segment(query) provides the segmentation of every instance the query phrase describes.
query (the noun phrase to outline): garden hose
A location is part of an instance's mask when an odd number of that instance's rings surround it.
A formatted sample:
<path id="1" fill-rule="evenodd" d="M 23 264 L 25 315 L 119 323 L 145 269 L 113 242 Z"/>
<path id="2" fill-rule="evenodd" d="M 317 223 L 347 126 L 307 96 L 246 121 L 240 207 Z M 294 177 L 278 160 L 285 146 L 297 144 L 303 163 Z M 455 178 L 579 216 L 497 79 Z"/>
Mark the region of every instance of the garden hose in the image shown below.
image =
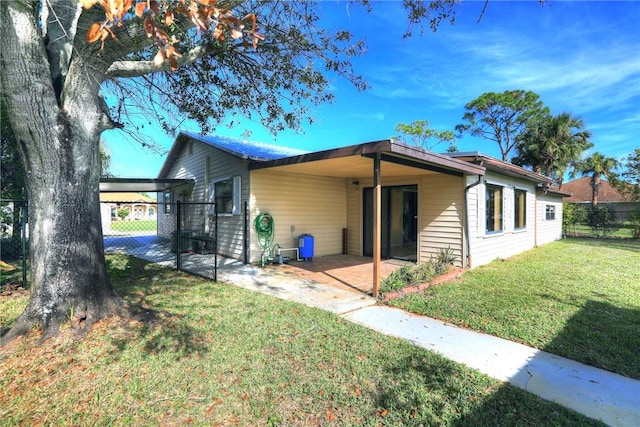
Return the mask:
<path id="1" fill-rule="evenodd" d="M 272 216 L 268 213 L 262 213 L 257 216 L 254 221 L 254 227 L 256 231 L 258 239 L 258 243 L 262 250 L 261 264 L 263 267 L 266 263 L 266 259 L 270 253 L 274 236 L 275 225 Z"/>

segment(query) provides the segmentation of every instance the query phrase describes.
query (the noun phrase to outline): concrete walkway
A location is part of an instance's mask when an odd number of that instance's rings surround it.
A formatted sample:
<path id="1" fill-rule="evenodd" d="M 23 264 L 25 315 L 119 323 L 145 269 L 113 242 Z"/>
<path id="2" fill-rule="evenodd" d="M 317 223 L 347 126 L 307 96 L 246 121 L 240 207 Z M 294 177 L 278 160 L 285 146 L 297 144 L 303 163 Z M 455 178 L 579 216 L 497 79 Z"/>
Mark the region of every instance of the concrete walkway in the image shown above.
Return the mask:
<path id="1" fill-rule="evenodd" d="M 422 316 L 415 315 L 386 306 L 379 306 L 375 299 L 365 295 L 334 288 L 308 280 L 297 278 L 273 268 L 261 268 L 249 265 L 232 267 L 219 270 L 219 280 L 245 288 L 330 311 L 348 320 L 385 334 L 407 340 L 415 345 L 440 354 L 454 361 L 462 363 L 496 379 L 507 382 L 542 397 L 612 426 L 631 427 L 640 426 L 640 382 L 522 345 L 488 335 L 461 328 Z"/>

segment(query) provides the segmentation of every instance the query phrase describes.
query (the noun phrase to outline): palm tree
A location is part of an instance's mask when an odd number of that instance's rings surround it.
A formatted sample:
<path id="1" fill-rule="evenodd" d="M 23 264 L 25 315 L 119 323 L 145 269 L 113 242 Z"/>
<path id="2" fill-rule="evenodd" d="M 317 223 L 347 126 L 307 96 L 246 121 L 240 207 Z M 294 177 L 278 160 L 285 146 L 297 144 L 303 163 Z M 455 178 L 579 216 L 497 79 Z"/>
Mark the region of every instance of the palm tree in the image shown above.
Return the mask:
<path id="1" fill-rule="evenodd" d="M 556 116 L 546 115 L 535 118 L 528 123 L 525 131 L 519 139 L 517 147 L 518 156 L 513 159 L 513 163 L 522 166 L 529 166 L 536 172 L 554 179 L 560 188 L 562 185 L 563 177 L 568 167 L 579 159 L 581 154 L 593 145 L 589 140 L 591 133 L 584 129 L 584 120 L 565 112 Z"/>
<path id="2" fill-rule="evenodd" d="M 577 163 L 576 166 L 576 171 L 580 173 L 583 176 L 590 175 L 590 182 L 592 189 L 592 205 L 597 205 L 598 201 L 598 193 L 602 178 L 604 177 L 610 179 L 615 177 L 615 169 L 619 166 L 619 162 L 615 158 L 606 156 L 598 152 L 596 152 L 584 160 Z"/>

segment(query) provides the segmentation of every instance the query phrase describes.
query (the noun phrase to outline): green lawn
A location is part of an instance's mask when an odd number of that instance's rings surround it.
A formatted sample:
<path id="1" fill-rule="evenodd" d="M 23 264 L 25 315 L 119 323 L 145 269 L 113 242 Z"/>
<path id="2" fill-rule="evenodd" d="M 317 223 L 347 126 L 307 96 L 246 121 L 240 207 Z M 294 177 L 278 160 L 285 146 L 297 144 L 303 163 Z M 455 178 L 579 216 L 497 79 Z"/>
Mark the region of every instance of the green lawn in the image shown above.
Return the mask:
<path id="1" fill-rule="evenodd" d="M 579 224 L 580 225 L 570 225 L 566 231 L 569 236 L 580 236 L 593 237 L 592 229 L 588 226 Z M 617 230 L 611 233 L 611 235 L 606 237 L 616 238 L 631 239 L 633 236 L 633 229 L 629 223 L 625 223 Z"/>
<path id="2" fill-rule="evenodd" d="M 121 256 L 109 259 L 110 274 L 122 295 L 164 313 L 153 327 L 117 318 L 98 323 L 83 341 L 73 342 L 64 335 L 38 346 L 36 333 L 0 351 L 0 418 L 3 425 L 175 425 L 306 426 L 325 425 L 402 426 L 411 425 L 442 426 L 489 425 L 493 426 L 602 425 L 523 391 L 494 380 L 430 352 L 345 321 L 333 314 L 224 284 L 208 282 L 134 259 Z M 26 302 L 26 295 L 0 298 L 0 325 L 10 326 Z"/>
<path id="3" fill-rule="evenodd" d="M 157 231 L 157 220 L 135 220 L 133 221 L 113 221 L 110 226 L 111 230 L 116 231 L 122 232 L 143 231 Z"/>
<path id="4" fill-rule="evenodd" d="M 559 355 L 640 380 L 640 260 L 640 241 L 622 240 L 568 239 L 537 248 L 504 261 L 498 260 L 468 272 L 460 280 L 431 287 L 421 294 L 414 294 L 392 301 L 392 305 L 414 312 L 434 317 L 462 326 L 526 344 Z"/>

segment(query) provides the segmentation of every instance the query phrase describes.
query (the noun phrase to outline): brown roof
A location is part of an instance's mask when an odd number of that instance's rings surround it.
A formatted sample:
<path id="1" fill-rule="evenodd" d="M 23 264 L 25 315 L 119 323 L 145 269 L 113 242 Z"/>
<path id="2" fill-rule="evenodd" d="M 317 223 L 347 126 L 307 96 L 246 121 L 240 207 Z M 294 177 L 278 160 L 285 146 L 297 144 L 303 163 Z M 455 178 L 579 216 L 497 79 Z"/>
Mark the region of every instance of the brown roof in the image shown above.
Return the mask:
<path id="1" fill-rule="evenodd" d="M 100 193 L 100 200 L 104 202 L 132 203 L 134 202 L 145 203 L 155 203 L 156 200 L 146 196 L 136 193 L 122 192 L 124 193 L 116 192 L 112 192 L 108 193 Z"/>
<path id="2" fill-rule="evenodd" d="M 454 158 L 483 166 L 488 170 L 497 172 L 505 175 L 530 181 L 538 184 L 542 184 L 546 186 L 552 184 L 553 180 L 540 174 L 525 169 L 521 167 L 492 157 L 479 152 L 455 152 L 453 153 L 447 153 L 447 155 Z"/>
<path id="3" fill-rule="evenodd" d="M 590 181 L 590 177 L 586 176 L 563 184 L 561 189 L 563 192 L 572 193 L 571 197 L 565 197 L 563 201 L 567 202 L 578 203 L 591 202 L 592 198 L 592 189 Z M 608 181 L 602 180 L 598 193 L 598 202 L 624 202 L 628 201 L 625 197 L 618 192 Z"/>
<path id="4" fill-rule="evenodd" d="M 461 176 L 465 174 L 484 175 L 485 167 L 453 158 L 447 155 L 432 153 L 413 146 L 408 145 L 393 139 L 388 139 L 287 157 L 265 161 L 250 161 L 249 169 L 279 168 L 285 170 L 313 175 L 323 175 L 339 177 L 357 177 L 372 173 L 371 158 L 380 156 L 381 161 L 385 163 L 385 171 L 393 175 L 389 170 L 394 165 L 410 171 L 416 168 L 442 173 L 447 173 Z"/>
<path id="5" fill-rule="evenodd" d="M 557 187 L 552 187 L 544 188 L 538 187 L 536 190 L 540 193 L 544 194 L 548 193 L 560 196 L 564 197 L 562 198 L 568 197 L 572 195 L 570 192 L 558 189 Z"/>

